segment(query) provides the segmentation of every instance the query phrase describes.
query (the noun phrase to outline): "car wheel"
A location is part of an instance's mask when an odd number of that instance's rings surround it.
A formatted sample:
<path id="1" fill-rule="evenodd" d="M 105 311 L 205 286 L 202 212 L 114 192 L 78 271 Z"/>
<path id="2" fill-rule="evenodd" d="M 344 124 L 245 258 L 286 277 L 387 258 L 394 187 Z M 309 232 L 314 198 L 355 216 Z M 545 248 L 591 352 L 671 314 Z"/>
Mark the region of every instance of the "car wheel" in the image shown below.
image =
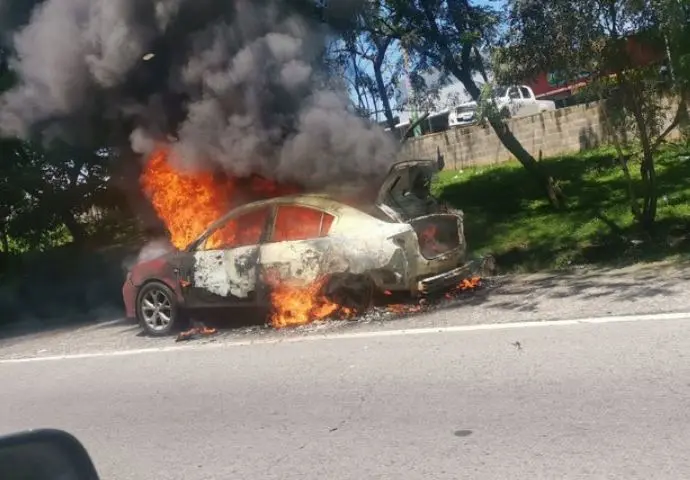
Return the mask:
<path id="1" fill-rule="evenodd" d="M 370 277 L 361 275 L 341 274 L 332 276 L 326 286 L 325 294 L 327 298 L 340 306 L 351 310 L 356 314 L 360 315 L 364 313 L 372 307 L 375 289 L 374 283 Z"/>
<path id="2" fill-rule="evenodd" d="M 180 315 L 175 294 L 168 286 L 158 281 L 154 281 L 146 284 L 141 288 L 137 296 L 136 305 L 136 310 L 137 318 L 143 330 L 148 334 L 152 336 L 163 336 L 168 335 L 178 328 L 180 323 L 179 319 Z"/>

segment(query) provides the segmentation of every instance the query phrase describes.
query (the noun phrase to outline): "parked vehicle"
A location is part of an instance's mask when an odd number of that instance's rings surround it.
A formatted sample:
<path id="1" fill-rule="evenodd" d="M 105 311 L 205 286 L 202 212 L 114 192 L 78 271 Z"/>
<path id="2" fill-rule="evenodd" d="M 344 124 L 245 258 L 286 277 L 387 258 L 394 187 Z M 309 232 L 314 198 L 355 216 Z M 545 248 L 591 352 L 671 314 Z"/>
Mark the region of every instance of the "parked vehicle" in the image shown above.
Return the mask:
<path id="1" fill-rule="evenodd" d="M 477 122 L 477 104 L 473 100 L 472 102 L 468 102 L 454 108 L 450 112 L 448 122 L 449 126 L 466 126 L 474 124 Z"/>
<path id="2" fill-rule="evenodd" d="M 495 88 L 492 93 L 492 97 L 495 102 L 498 109 L 505 118 L 526 116 L 536 114 L 550 110 L 555 110 L 556 106 L 555 102 L 548 100 L 538 100 L 530 87 L 523 85 L 518 86 L 502 87 Z M 473 101 L 462 104 L 452 109 L 449 118 L 449 126 L 464 126 L 473 124 L 478 121 L 477 114 L 477 103 Z"/>
<path id="3" fill-rule="evenodd" d="M 347 298 L 354 310 L 366 309 L 376 290 L 405 292 L 413 295 L 427 293 L 454 285 L 469 275 L 470 267 L 467 262 L 462 212 L 449 209 L 430 195 L 431 178 L 443 165 L 441 156 L 438 160 L 418 160 L 399 162 L 392 167 L 380 188 L 376 199 L 356 203 L 338 200 L 326 194 L 294 195 L 251 203 L 230 211 L 183 251 L 175 251 L 137 265 L 130 270 L 122 289 L 127 315 L 135 318 L 149 335 L 166 335 L 179 326 L 182 310 L 212 307 L 266 306 L 270 281 L 306 285 L 326 279 L 324 291 L 338 299 Z"/>

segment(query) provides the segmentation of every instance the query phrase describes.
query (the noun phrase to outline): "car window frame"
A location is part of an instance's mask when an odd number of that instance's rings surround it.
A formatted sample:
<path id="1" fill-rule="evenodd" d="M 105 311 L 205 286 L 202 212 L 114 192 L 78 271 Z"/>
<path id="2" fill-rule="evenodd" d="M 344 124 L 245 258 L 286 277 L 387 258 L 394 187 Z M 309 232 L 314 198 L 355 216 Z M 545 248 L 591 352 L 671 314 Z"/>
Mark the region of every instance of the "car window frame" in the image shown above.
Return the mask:
<path id="1" fill-rule="evenodd" d="M 521 93 L 518 87 L 513 86 L 508 89 L 507 94 L 509 100 L 518 100 L 522 99 Z M 514 91 L 517 95 L 516 97 L 512 97 Z"/>
<path id="2" fill-rule="evenodd" d="M 190 246 L 188 250 L 190 252 L 212 251 L 221 250 L 228 250 L 236 248 L 241 248 L 242 246 L 233 247 L 221 249 L 206 249 L 202 248 L 205 244 L 209 237 L 213 235 L 216 231 L 224 227 L 229 222 L 237 219 L 244 215 L 250 214 L 259 210 L 266 209 L 269 211 L 258 242 L 250 245 L 260 245 L 264 243 L 267 237 L 268 226 L 273 224 L 275 213 L 275 206 L 270 204 L 258 205 L 231 211 L 223 217 L 215 222 L 194 242 Z"/>
<path id="3" fill-rule="evenodd" d="M 273 205 L 273 213 L 269 228 L 267 228 L 263 244 L 274 244 L 288 242 L 308 241 L 327 237 L 328 233 L 322 235 L 324 215 L 328 215 L 334 218 L 330 228 L 332 229 L 336 224 L 339 218 L 339 215 L 326 209 L 301 203 L 291 202 L 293 203 L 281 203 Z M 317 211 L 322 214 L 319 232 L 319 236 L 311 238 L 296 240 L 288 240 L 276 241 L 272 240 L 279 212 L 280 207 L 298 207 Z"/>

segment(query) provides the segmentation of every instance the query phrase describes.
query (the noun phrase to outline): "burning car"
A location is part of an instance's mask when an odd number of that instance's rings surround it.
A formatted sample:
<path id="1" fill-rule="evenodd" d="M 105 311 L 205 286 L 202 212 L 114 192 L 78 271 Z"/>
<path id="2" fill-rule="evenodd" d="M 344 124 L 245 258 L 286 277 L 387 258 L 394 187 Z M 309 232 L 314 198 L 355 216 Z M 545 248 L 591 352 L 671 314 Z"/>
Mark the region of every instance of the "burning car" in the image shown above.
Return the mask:
<path id="1" fill-rule="evenodd" d="M 185 311 L 211 307 L 264 306 L 283 308 L 278 304 L 292 300 L 306 313 L 295 324 L 334 314 L 336 310 L 350 314 L 360 313 L 369 308 L 376 291 L 423 295 L 455 285 L 468 275 L 471 266 L 467 261 L 462 212 L 447 208 L 430 194 L 431 177 L 443 166 L 441 156 L 438 160 L 411 160 L 394 164 L 382 184 L 375 200 L 367 202 L 351 202 L 326 194 L 295 194 L 252 202 L 233 209 L 212 224 L 185 248 L 135 265 L 128 273 L 123 288 L 123 295 L 128 317 L 136 318 L 146 333 L 156 336 L 166 335 L 182 325 Z M 291 323 L 278 320 L 273 325 L 284 326 Z"/>

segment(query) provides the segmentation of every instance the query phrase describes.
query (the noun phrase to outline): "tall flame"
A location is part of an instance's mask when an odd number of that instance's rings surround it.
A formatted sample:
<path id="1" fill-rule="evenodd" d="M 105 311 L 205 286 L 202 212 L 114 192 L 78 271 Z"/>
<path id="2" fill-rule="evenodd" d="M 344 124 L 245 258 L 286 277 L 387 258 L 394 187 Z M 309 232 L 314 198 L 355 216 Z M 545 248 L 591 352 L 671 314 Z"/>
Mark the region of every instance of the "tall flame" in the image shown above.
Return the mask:
<path id="1" fill-rule="evenodd" d="M 143 190 L 150 200 L 158 216 L 165 224 L 169 232 L 172 244 L 179 249 L 183 249 L 196 239 L 216 220 L 245 201 L 250 201 L 297 193 L 301 190 L 297 185 L 280 184 L 261 177 L 234 178 L 223 173 L 203 172 L 180 172 L 169 163 L 169 148 L 161 147 L 151 155 L 141 176 L 140 181 Z"/>
<path id="2" fill-rule="evenodd" d="M 169 164 L 166 149 L 161 148 L 152 154 L 140 179 L 143 190 L 149 198 L 156 212 L 168 229 L 171 242 L 176 248 L 183 249 L 204 232 L 207 227 L 230 209 L 231 205 L 230 201 L 234 188 L 232 181 L 222 182 L 211 173 L 202 172 L 186 174 L 181 174 Z"/>

